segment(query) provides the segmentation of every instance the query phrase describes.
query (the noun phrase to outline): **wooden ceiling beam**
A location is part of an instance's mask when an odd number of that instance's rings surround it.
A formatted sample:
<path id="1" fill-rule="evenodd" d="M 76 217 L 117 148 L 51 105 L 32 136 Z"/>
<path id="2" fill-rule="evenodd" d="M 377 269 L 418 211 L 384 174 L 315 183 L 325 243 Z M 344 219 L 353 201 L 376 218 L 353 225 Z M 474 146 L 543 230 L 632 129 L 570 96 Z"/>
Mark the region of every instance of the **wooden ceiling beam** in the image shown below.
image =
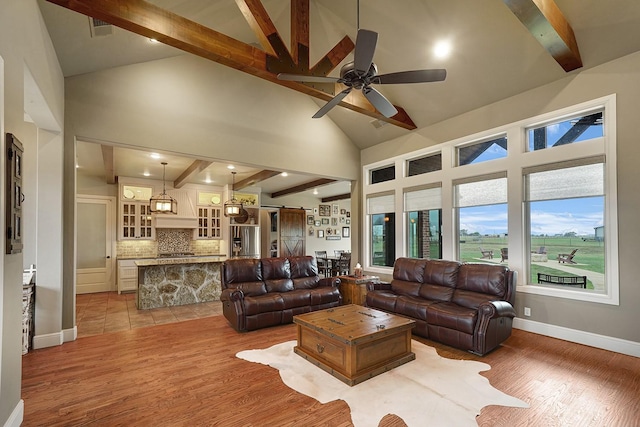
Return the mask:
<path id="1" fill-rule="evenodd" d="M 174 181 L 173 186 L 175 189 L 180 188 L 190 181 L 193 177 L 201 172 L 213 163 L 210 161 L 200 160 L 196 160 Z"/>
<path id="2" fill-rule="evenodd" d="M 334 94 L 303 83 L 277 80 L 277 72 L 266 64 L 291 64 L 292 72 L 297 73 L 296 68 L 301 66 L 293 61 L 286 47 L 274 49 L 276 56 L 237 40 L 143 0 L 46 0 L 49 2 L 79 13 L 99 19 L 148 38 L 153 38 L 163 43 L 190 53 L 219 63 L 328 102 L 333 98 Z M 253 17 L 249 20 L 255 22 L 252 28 L 260 30 L 270 46 L 279 46 L 279 36 L 275 37 L 267 16 L 259 0 L 237 0 L 240 4 L 244 4 Z M 355 46 L 351 40 L 345 36 L 308 74 L 327 75 Z M 353 111 L 411 130 L 417 127 L 404 112 L 389 119 L 377 111 L 343 100 L 340 105 Z M 296 4 L 295 11 L 304 10 L 304 3 Z M 304 19 L 308 26 L 308 15 L 291 19 Z M 300 34 L 295 36 L 299 40 L 304 36 Z M 291 0 L 295 2 L 302 2 L 306 0 Z"/>
<path id="3" fill-rule="evenodd" d="M 114 151 L 114 147 L 109 145 L 105 145 L 101 144 L 101 148 L 103 160 L 105 175 L 107 184 L 115 184 L 116 182 L 115 168 Z"/>
<path id="4" fill-rule="evenodd" d="M 344 200 L 352 198 L 350 193 L 346 193 L 344 194 L 323 198 L 320 200 L 324 203 L 327 203 L 340 200 Z"/>
<path id="5" fill-rule="evenodd" d="M 255 185 L 259 182 L 281 174 L 282 173 L 278 171 L 266 170 L 262 170 L 247 178 L 236 183 L 233 187 L 234 191 L 240 190 L 247 187 Z"/>
<path id="6" fill-rule="evenodd" d="M 271 196 L 273 198 L 281 197 L 286 195 L 298 193 L 308 190 L 312 188 L 318 187 L 336 182 L 336 180 L 332 179 L 318 179 L 313 181 L 289 188 L 272 193 Z"/>
<path id="7" fill-rule="evenodd" d="M 571 26 L 554 0 L 503 0 L 513 13 L 527 28 L 530 32 L 561 66 L 567 72 L 574 70 L 583 66 L 575 36 Z"/>

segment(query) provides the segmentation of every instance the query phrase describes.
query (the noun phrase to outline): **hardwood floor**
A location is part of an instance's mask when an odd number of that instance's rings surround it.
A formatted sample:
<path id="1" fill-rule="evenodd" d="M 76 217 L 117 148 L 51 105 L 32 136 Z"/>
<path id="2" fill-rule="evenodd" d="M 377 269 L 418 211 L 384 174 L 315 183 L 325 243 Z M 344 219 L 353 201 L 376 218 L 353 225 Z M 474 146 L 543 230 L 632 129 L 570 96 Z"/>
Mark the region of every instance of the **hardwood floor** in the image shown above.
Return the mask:
<path id="1" fill-rule="evenodd" d="M 237 359 L 234 355 L 239 351 L 254 348 L 264 348 L 296 337 L 294 325 L 279 326 L 247 333 L 236 333 L 221 315 L 204 318 L 85 337 L 58 347 L 36 350 L 23 356 L 23 398 L 25 402 L 24 426 L 76 426 L 80 425 L 123 426 L 351 426 L 349 409 L 343 401 L 321 404 L 286 387 L 274 368 Z M 512 337 L 499 349 L 482 358 L 425 340 L 419 340 L 435 347 L 443 357 L 477 360 L 490 364 L 492 369 L 483 373 L 496 388 L 530 403 L 529 409 L 494 406 L 485 407 L 476 421 L 482 426 L 640 426 L 640 359 L 537 335 L 515 329 Z M 399 418 L 389 415 L 379 425 L 386 427 L 405 426 Z"/>

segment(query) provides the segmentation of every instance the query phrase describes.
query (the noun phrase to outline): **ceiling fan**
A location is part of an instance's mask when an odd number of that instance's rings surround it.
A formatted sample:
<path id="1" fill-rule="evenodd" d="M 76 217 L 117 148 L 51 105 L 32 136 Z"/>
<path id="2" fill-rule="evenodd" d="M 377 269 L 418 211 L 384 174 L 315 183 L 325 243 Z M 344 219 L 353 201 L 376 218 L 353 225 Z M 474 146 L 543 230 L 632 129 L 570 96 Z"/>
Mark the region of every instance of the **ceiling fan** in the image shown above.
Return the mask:
<path id="1" fill-rule="evenodd" d="M 348 87 L 339 93 L 316 113 L 312 118 L 319 118 L 323 116 L 350 93 L 352 89 L 362 90 L 363 94 L 376 109 L 386 117 L 391 117 L 397 114 L 397 109 L 377 90 L 370 85 L 375 84 L 392 84 L 419 83 L 443 81 L 446 77 L 446 69 L 415 70 L 391 73 L 378 75 L 376 66 L 373 59 L 379 33 L 364 29 L 359 29 L 357 35 L 354 56 L 354 61 L 345 64 L 341 69 L 339 78 L 320 76 L 301 75 L 281 73 L 276 76 L 280 80 L 304 82 L 335 83 L 343 84 Z"/>

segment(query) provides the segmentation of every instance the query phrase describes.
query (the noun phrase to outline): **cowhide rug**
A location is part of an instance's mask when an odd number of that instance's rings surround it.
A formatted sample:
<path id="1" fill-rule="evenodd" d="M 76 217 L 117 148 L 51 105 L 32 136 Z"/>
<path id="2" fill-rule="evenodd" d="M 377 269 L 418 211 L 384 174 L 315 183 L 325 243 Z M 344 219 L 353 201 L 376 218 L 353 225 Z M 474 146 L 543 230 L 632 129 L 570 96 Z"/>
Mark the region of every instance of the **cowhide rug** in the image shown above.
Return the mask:
<path id="1" fill-rule="evenodd" d="M 351 409 L 352 423 L 357 427 L 377 426 L 382 418 L 388 414 L 395 414 L 409 426 L 476 426 L 476 417 L 484 406 L 495 405 L 529 408 L 527 404 L 492 387 L 487 379 L 478 373 L 490 369 L 490 365 L 480 362 L 441 358 L 433 348 L 413 340 L 412 349 L 416 356 L 415 360 L 351 387 L 294 353 L 295 341 L 284 342 L 263 350 L 248 350 L 237 353 L 236 357 L 252 362 L 261 363 L 278 369 L 283 382 L 289 387 L 323 403 L 343 399 Z"/>

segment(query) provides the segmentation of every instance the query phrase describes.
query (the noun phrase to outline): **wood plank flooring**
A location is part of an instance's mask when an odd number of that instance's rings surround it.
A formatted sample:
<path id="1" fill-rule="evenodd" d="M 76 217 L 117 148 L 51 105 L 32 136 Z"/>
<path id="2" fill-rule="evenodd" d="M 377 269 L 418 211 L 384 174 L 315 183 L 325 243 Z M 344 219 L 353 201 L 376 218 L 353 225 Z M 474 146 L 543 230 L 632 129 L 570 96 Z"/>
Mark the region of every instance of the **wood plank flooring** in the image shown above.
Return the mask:
<path id="1" fill-rule="evenodd" d="M 293 324 L 239 334 L 234 331 L 222 315 L 198 319 L 90 336 L 56 347 L 32 351 L 23 357 L 23 398 L 25 402 L 24 426 L 291 426 L 352 426 L 349 409 L 343 401 L 321 404 L 286 387 L 274 368 L 237 359 L 234 354 L 242 350 L 267 347 L 297 337 Z M 491 365 L 491 369 L 483 373 L 496 388 L 530 403 L 530 409 L 486 406 L 476 421 L 482 426 L 640 426 L 640 359 L 537 335 L 514 329 L 513 335 L 502 347 L 482 358 L 425 340 L 419 340 L 437 348 L 440 355 L 451 358 L 483 361 Z M 385 427 L 399 427 L 405 424 L 390 414 L 379 425 Z"/>

